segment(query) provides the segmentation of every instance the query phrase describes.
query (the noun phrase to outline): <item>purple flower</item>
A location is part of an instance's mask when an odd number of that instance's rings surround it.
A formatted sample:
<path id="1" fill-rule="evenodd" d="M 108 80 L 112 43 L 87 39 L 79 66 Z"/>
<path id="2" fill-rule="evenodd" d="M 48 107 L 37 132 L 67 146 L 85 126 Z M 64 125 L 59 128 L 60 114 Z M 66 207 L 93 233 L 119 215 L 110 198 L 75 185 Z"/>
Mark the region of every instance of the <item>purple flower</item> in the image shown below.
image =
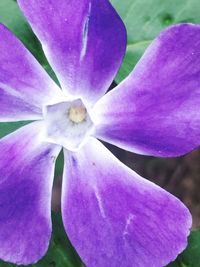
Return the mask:
<path id="1" fill-rule="evenodd" d="M 182 24 L 168 28 L 155 39 L 131 74 L 113 90 L 104 95 L 115 76 L 124 56 L 126 44 L 126 34 L 124 26 L 118 15 L 107 0 L 18 0 L 20 6 L 42 44 L 46 56 L 59 80 L 62 90 L 54 83 L 34 58 L 9 30 L 0 24 L 0 121 L 34 120 L 34 121 L 2 139 L 0 145 L 0 259 L 19 264 L 29 264 L 38 261 L 46 252 L 51 234 L 51 197 L 55 160 L 63 146 L 65 159 L 62 192 L 62 215 L 65 229 L 72 243 L 83 260 L 88 267 L 160 267 L 175 259 L 178 254 L 186 247 L 191 221 L 190 213 L 179 200 L 161 188 L 139 176 L 116 159 L 97 139 L 109 142 L 130 151 L 152 156 L 177 156 L 188 152 L 199 145 L 200 132 L 200 26 L 189 24 Z"/>

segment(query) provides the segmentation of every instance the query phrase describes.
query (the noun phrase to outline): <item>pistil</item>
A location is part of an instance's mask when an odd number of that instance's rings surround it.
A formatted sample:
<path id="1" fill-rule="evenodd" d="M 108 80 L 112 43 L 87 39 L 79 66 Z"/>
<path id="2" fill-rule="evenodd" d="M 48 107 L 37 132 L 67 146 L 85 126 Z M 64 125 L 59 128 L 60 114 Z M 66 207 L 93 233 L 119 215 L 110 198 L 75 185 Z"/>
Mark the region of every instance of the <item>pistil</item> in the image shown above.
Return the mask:
<path id="1" fill-rule="evenodd" d="M 69 110 L 69 119 L 73 122 L 79 124 L 77 123 L 82 123 L 86 118 L 87 112 L 86 108 L 83 106 L 71 106 Z"/>

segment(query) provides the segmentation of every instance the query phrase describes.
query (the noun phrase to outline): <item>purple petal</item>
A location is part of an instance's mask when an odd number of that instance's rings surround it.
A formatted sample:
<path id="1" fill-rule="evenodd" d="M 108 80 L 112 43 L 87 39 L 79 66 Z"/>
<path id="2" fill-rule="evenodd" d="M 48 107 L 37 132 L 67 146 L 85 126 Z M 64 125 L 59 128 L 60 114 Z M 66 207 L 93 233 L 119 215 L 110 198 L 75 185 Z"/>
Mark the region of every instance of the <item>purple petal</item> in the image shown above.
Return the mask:
<path id="1" fill-rule="evenodd" d="M 19 5 L 30 23 L 34 31 L 42 43 L 44 51 L 60 82 L 64 90 L 72 95 L 81 96 L 88 101 L 94 102 L 106 92 L 118 70 L 125 52 L 126 42 L 126 35 L 125 28 L 121 20 L 111 5 L 108 0 L 83 0 L 79 1 L 75 0 L 18 0 Z"/>
<path id="2" fill-rule="evenodd" d="M 30 120 L 41 118 L 42 110 L 42 105 L 49 102 L 54 98 L 61 94 L 60 90 L 54 83 L 30 53 L 14 35 L 4 26 L 0 23 L 0 104 L 0 121 Z"/>
<path id="3" fill-rule="evenodd" d="M 62 211 L 63 219 L 66 231 L 72 243 L 85 263 L 87 267 L 117 267 L 121 266 L 132 267 L 145 267 L 150 266 L 159 267 L 164 266 L 175 258 L 187 246 L 187 238 L 191 224 L 191 217 L 189 212 L 185 206 L 176 198 L 161 188 L 139 176 L 120 162 L 98 141 L 93 139 L 80 151 L 76 153 L 72 153 L 65 151 L 65 169 L 62 200 Z"/>
<path id="4" fill-rule="evenodd" d="M 189 24 L 180 24 L 169 28 L 165 31 L 151 44 L 138 64 L 129 77 L 114 90 L 101 99 L 94 110 L 94 120 L 97 125 L 97 131 L 96 136 L 103 140 L 114 144 L 122 148 L 138 153 L 157 156 L 176 156 L 184 154 L 190 151 L 198 146 L 200 142 L 200 26 Z"/>
<path id="5" fill-rule="evenodd" d="M 0 162 L 0 248 L 0 258 L 6 261 L 18 264 L 31 264 L 36 262 L 44 255 L 47 250 L 51 233 L 51 194 L 54 172 L 55 158 L 58 154 L 60 148 L 49 144 L 41 143 L 41 139 L 38 133 L 42 123 L 33 123 L 22 128 L 16 132 L 6 137 L 0 141 L 0 149 L 1 153 Z"/>

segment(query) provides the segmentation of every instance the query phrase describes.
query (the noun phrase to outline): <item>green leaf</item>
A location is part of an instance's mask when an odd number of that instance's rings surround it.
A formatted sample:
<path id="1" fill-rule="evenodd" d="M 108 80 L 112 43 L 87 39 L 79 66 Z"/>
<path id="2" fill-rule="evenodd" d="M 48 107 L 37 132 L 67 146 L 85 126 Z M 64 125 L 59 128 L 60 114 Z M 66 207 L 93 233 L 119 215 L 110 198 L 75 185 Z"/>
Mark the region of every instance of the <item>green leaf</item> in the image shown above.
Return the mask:
<path id="1" fill-rule="evenodd" d="M 176 260 L 172 263 L 167 266 L 170 267 L 200 267 L 200 230 L 194 230 L 196 231 L 192 231 L 189 237 L 188 242 L 188 246 L 184 252 L 178 256 Z"/>
<path id="2" fill-rule="evenodd" d="M 0 123 L 0 138 L 1 138 L 14 131 L 23 126 L 27 124 L 29 122 L 25 122 L 24 121 L 20 122 L 10 122 Z"/>
<path id="3" fill-rule="evenodd" d="M 124 58 L 123 64 L 119 71 L 117 76 L 114 80 L 118 83 L 128 76 L 128 75 L 137 63 L 141 56 L 144 52 L 146 48 L 147 48 L 151 41 L 146 40 L 148 41 L 143 41 L 134 43 L 127 46 L 126 54 Z"/>
<path id="4" fill-rule="evenodd" d="M 57 213 L 53 213 L 52 215 L 53 223 L 53 232 L 51 241 L 50 246 L 47 253 L 43 259 L 36 264 L 27 266 L 28 267 L 81 267 L 81 262 L 79 257 L 73 248 L 68 239 L 64 230 L 62 222 L 61 215 Z M 0 266 L 3 267 L 13 267 L 17 265 L 7 263 L 0 261 Z"/>
<path id="5" fill-rule="evenodd" d="M 199 0 L 123 0 L 111 0 L 112 4 L 120 15 L 126 26 L 127 30 L 128 37 L 128 41 L 127 52 L 123 63 L 120 71 L 116 78 L 116 82 L 118 83 L 128 75 L 144 52 L 149 43 L 164 29 L 169 25 L 184 22 L 200 23 L 200 9 Z"/>
<path id="6" fill-rule="evenodd" d="M 58 178 L 63 175 L 64 161 L 64 155 L 63 150 L 62 150 L 59 155 L 56 161 L 55 174 L 55 178 Z"/>

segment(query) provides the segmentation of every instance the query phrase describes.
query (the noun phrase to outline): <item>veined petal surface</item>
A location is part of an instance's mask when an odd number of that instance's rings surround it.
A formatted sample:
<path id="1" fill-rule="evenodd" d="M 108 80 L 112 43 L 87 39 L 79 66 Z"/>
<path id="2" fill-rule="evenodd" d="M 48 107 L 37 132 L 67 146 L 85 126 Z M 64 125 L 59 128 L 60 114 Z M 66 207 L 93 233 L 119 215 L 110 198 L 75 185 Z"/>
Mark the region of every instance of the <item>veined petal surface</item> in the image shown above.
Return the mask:
<path id="1" fill-rule="evenodd" d="M 126 44 L 126 32 L 122 21 L 113 8 L 108 0 L 39 0 L 18 0 L 19 5 L 30 23 L 34 31 L 41 42 L 45 53 L 61 84 L 63 90 L 74 96 L 81 97 L 86 101 L 93 103 L 106 92 L 118 70 L 125 52 Z"/>
<path id="2" fill-rule="evenodd" d="M 32 120 L 42 118 L 42 105 L 50 102 L 61 95 L 61 91 L 51 79 L 32 55 L 23 45 L 4 25 L 0 24 L 0 121 Z"/>
<path id="3" fill-rule="evenodd" d="M 127 150 L 142 154 L 157 156 L 178 156 L 186 153 L 197 147 L 200 143 L 200 26 L 189 24 L 180 24 L 169 28 L 160 34 L 153 42 L 147 50 L 131 74 L 115 89 L 104 96 L 97 104 L 93 111 L 94 117 L 93 119 L 97 126 L 96 135 L 97 137 Z"/>
<path id="4" fill-rule="evenodd" d="M 58 154 L 60 149 L 54 145 L 46 144 L 41 142 L 39 131 L 42 125 L 38 121 L 22 128 L 0 140 L 0 229 L 0 259 L 14 263 L 28 265 L 36 262 L 46 253 L 51 235 L 51 193 L 53 181 L 55 160 Z"/>
<path id="5" fill-rule="evenodd" d="M 98 141 L 93 139 L 80 151 L 76 153 L 72 153 L 65 151 L 65 168 L 62 198 L 62 215 L 66 231 L 72 243 L 78 252 L 87 267 L 145 267 L 149 266 L 160 267 L 164 266 L 171 261 L 186 247 L 187 241 L 187 237 L 191 223 L 191 217 L 189 212 L 185 206 L 176 198 L 161 188 L 139 176 L 120 162 Z"/>

